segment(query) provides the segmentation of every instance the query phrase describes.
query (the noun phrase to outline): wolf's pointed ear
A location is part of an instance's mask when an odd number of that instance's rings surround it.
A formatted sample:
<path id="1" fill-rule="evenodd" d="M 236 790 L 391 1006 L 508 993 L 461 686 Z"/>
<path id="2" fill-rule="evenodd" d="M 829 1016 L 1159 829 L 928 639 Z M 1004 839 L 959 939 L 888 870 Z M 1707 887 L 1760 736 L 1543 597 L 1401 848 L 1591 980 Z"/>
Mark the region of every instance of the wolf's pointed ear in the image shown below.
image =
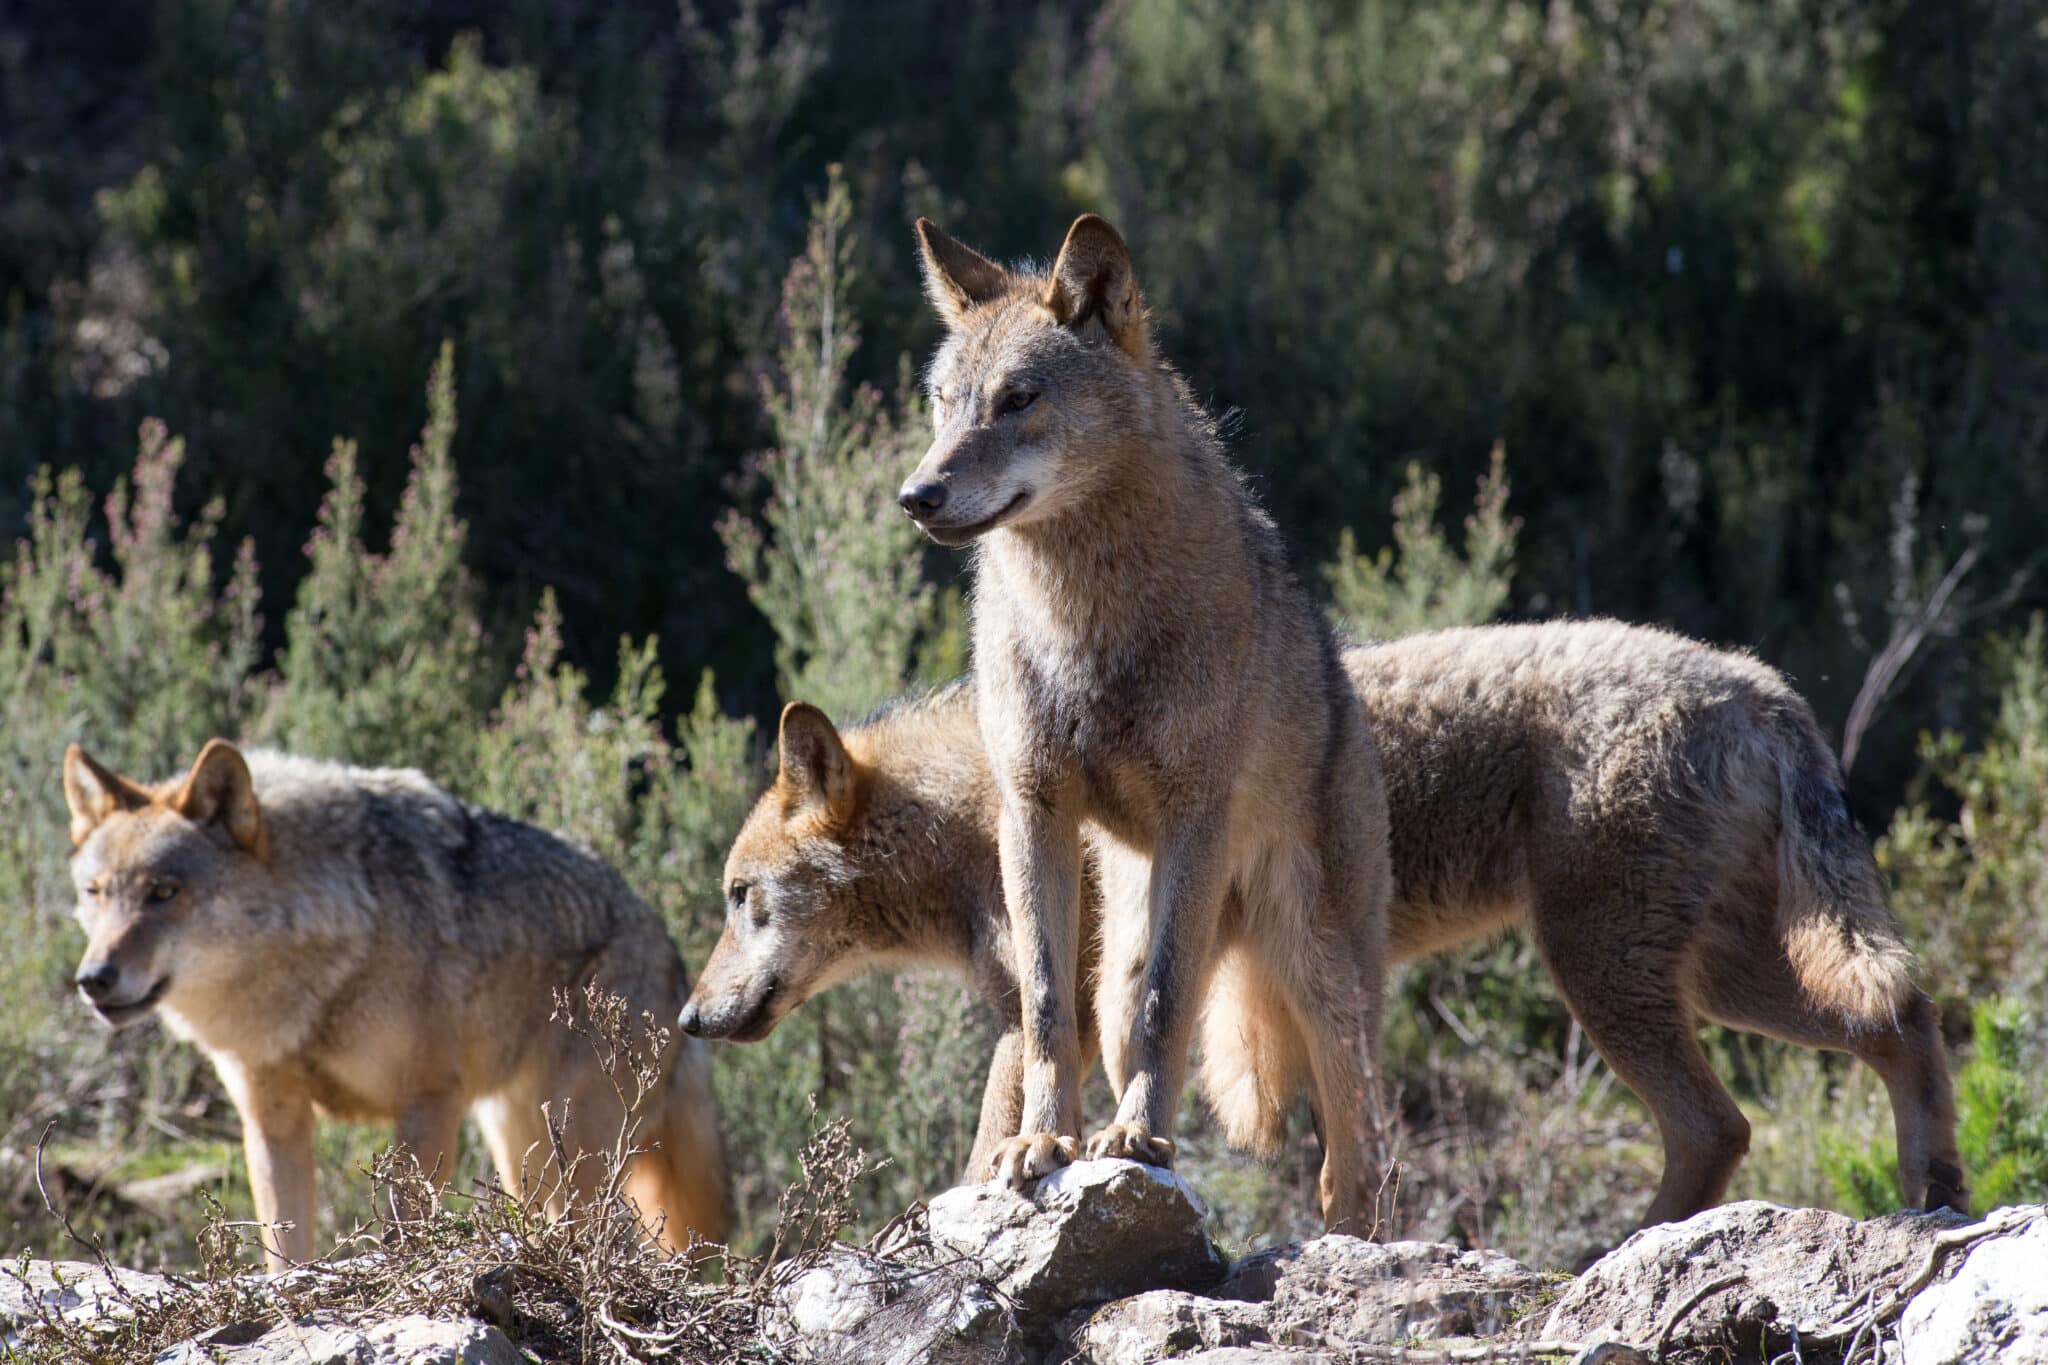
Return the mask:
<path id="1" fill-rule="evenodd" d="M 70 813 L 70 832 L 74 847 L 81 845 L 97 826 L 115 813 L 139 809 L 149 804 L 151 798 L 147 790 L 99 764 L 76 742 L 66 748 L 63 769 L 64 790 Z"/>
<path id="2" fill-rule="evenodd" d="M 1086 214 L 1072 224 L 1052 270 L 1044 302 L 1063 326 L 1077 331 L 1092 320 L 1099 321 L 1117 346 L 1141 364 L 1149 362 L 1149 330 L 1128 247 L 1114 227 L 1098 215 Z"/>
<path id="3" fill-rule="evenodd" d="M 921 217 L 916 220 L 926 294 L 947 327 L 956 327 L 969 309 L 1002 293 L 1010 282 L 1007 271 L 942 231 L 931 220 Z"/>
<path id="4" fill-rule="evenodd" d="M 844 815 L 852 805 L 855 783 L 854 767 L 839 734 L 828 717 L 817 707 L 795 700 L 786 706 L 781 716 L 778 742 L 781 782 L 802 801 L 818 803 L 835 816 Z"/>
<path id="5" fill-rule="evenodd" d="M 230 743 L 218 738 L 208 741 L 178 790 L 169 799 L 170 808 L 199 824 L 220 823 L 243 849 L 261 858 L 267 856 L 266 832 L 249 770 L 241 753 Z"/>

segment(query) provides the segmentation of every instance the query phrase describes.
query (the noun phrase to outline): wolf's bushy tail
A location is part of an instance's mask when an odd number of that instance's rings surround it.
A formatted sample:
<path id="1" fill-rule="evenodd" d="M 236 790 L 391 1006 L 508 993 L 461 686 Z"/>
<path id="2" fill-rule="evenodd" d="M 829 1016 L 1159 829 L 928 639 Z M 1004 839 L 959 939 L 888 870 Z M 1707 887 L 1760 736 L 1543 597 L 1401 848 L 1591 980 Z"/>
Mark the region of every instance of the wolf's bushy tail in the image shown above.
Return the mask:
<path id="1" fill-rule="evenodd" d="M 1295 1017 L 1284 997 L 1246 953 L 1233 949 L 1225 952 L 1213 973 L 1201 1016 L 1201 1080 L 1204 1093 L 1231 1146 L 1270 1160 L 1285 1140 L 1288 1113 L 1307 1067 L 1306 1050 Z"/>
<path id="2" fill-rule="evenodd" d="M 723 1147 L 712 1099 L 708 1059 L 701 1044 L 686 1038 L 648 1130 L 641 1135 L 650 1146 L 632 1157 L 627 1169 L 626 1192 L 650 1226 L 660 1224 L 662 1244 L 678 1252 L 692 1241 L 724 1242 L 729 1232 L 729 1191 Z"/>
<path id="3" fill-rule="evenodd" d="M 1781 939 L 1798 980 L 1819 1007 L 1844 1015 L 1850 1023 L 1893 1026 L 1915 990 L 1911 978 L 1914 962 L 1886 905 L 1880 877 L 1868 843 L 1851 818 L 1841 788 L 1838 767 L 1808 716 L 1781 716 L 1777 727 L 1776 757 L 1781 798 L 1777 923 Z"/>

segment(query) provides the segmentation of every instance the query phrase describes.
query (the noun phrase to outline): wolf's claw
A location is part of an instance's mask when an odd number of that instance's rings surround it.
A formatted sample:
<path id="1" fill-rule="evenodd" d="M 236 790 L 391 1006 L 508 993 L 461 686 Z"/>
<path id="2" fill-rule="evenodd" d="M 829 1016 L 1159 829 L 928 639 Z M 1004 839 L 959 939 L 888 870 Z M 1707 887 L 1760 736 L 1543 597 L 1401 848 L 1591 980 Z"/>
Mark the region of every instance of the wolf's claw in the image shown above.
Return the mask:
<path id="1" fill-rule="evenodd" d="M 1006 1139 L 996 1146 L 989 1159 L 990 1179 L 1014 1189 L 1020 1189 L 1057 1169 L 1079 1159 L 1079 1146 L 1077 1138 L 1043 1133 L 1032 1133 Z"/>
<path id="2" fill-rule="evenodd" d="M 1127 1159 L 1164 1168 L 1172 1167 L 1176 1146 L 1171 1139 L 1154 1136 L 1146 1125 L 1113 1123 L 1091 1137 L 1087 1146 L 1089 1159 L 1116 1158 Z"/>

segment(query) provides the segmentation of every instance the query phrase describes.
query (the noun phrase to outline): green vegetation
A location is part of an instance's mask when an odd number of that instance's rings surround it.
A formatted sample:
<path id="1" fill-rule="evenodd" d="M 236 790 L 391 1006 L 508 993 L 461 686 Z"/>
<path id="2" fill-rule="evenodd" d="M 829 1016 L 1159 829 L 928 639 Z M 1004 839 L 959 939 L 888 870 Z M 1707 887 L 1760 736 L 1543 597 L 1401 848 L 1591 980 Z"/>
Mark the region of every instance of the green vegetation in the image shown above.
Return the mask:
<path id="1" fill-rule="evenodd" d="M 432 770 L 458 790 L 586 841 L 659 907 L 694 964 L 718 933 L 723 852 L 768 773 L 777 705 L 799 695 L 841 718 L 965 664 L 958 558 L 925 551 L 891 501 L 925 437 L 913 370 L 935 341 L 905 225 L 920 211 L 997 256 L 1048 252 L 1074 212 L 1107 212 L 1130 236 L 1166 352 L 1232 421 L 1237 450 L 1350 630 L 1372 635 L 1513 616 L 1606 613 L 1746 645 L 1790 673 L 1834 733 L 1871 677 L 1852 789 L 1952 1032 L 1978 1198 L 2043 1196 L 2039 1121 L 2048 1018 L 1991 1002 L 2047 1000 L 2048 651 L 2039 542 L 2048 486 L 2048 35 L 2023 1 L 1523 6 L 1506 0 L 1029 2 L 988 9 L 914 0 L 491 6 L 472 33 L 413 7 L 128 3 L 112 22 L 36 6 L 0 26 L 0 519 L 21 538 L 0 576 L 0 889 L 17 914 L 0 983 L 0 1249 L 57 1243 L 27 1164 L 47 1126 L 51 1189 L 127 1256 L 193 1262 L 199 1189 L 247 1210 L 232 1113 L 201 1058 L 150 1028 L 109 1036 L 74 999 L 59 753 L 77 739 L 124 772 L 171 773 L 214 733 Z M 1387 1055 L 1407 1122 L 1401 1215 L 1414 1235 L 1467 1237 L 1553 1263 L 1624 1227 L 1657 1169 L 1654 1134 L 1566 1017 L 1526 942 L 1514 937 L 1405 971 L 1391 1000 Z M 891 1163 L 858 1186 L 870 1222 L 950 1179 L 970 1140 L 988 1033 L 957 982 L 913 977 L 843 988 L 758 1046 L 716 1052 L 744 1244 L 761 1248 L 817 1103 Z M 1736 1192 L 1876 1208 L 1890 1197 L 1871 1139 L 1890 1128 L 1881 1092 L 1861 1068 L 1715 1032 L 1710 1047 L 1758 1125 Z M 1271 1168 L 1228 1155 L 1192 1105 L 1183 1155 L 1233 1242 L 1308 1228 L 1316 1161 L 1308 1134 Z M 332 1234 L 367 1216 L 370 1131 L 332 1128 L 322 1143 Z M 1462 528 L 1440 526 L 1445 490 L 1478 489 Z"/>

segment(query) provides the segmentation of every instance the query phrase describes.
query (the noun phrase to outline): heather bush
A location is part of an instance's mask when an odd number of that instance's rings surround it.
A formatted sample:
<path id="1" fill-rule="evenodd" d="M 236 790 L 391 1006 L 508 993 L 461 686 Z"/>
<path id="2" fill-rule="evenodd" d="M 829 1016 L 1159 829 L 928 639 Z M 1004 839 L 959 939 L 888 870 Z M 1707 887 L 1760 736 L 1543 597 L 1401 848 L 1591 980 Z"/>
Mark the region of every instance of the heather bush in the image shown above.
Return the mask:
<path id="1" fill-rule="evenodd" d="M 847 387 L 847 368 L 860 339 L 850 308 L 855 279 L 851 192 L 835 167 L 813 211 L 807 245 L 784 281 L 780 370 L 761 390 L 779 444 L 752 463 L 750 480 L 764 492 L 758 519 L 733 510 L 719 525 L 732 566 L 773 628 L 783 698 L 809 701 L 847 725 L 908 685 L 927 661 L 949 649 L 937 598 L 921 574 L 921 536 L 895 506 L 895 491 L 926 445 L 922 404 L 904 365 L 893 402 L 869 386 Z M 972 1142 L 981 1084 L 993 1042 L 992 1023 L 956 977 L 864 978 L 818 997 L 762 1044 L 720 1048 L 727 1092 L 739 1098 L 725 1110 L 729 1144 L 758 1157 L 741 1175 L 743 1212 L 794 1179 L 793 1159 L 812 1095 L 823 1109 L 849 1117 L 856 1138 L 888 1158 L 861 1201 L 871 1217 L 887 1217 L 912 1199 L 953 1182 Z"/>
<path id="2" fill-rule="evenodd" d="M 1409 463 L 1404 488 L 1393 500 L 1392 542 L 1371 556 L 1360 551 L 1352 527 L 1341 530 L 1336 557 L 1322 568 L 1338 626 L 1359 639 L 1389 638 L 1456 626 L 1485 624 L 1508 606 L 1520 519 L 1506 516 L 1508 489 L 1503 448 L 1496 442 L 1479 483 L 1473 511 L 1465 518 L 1462 555 L 1436 520 L 1441 496 L 1441 478 L 1414 462 Z"/>
<path id="3" fill-rule="evenodd" d="M 453 348 L 444 343 L 428 384 L 428 421 L 412 455 L 410 475 L 383 553 L 371 551 L 363 542 L 364 490 L 353 441 L 336 440 L 328 466 L 330 486 L 306 549 L 310 565 L 286 621 L 281 687 L 264 729 L 285 748 L 351 762 L 411 766 L 442 775 L 466 770 L 474 753 L 478 717 L 489 686 L 482 628 L 464 556 L 467 528 L 456 512 L 457 477 L 451 451 L 457 422 Z"/>

